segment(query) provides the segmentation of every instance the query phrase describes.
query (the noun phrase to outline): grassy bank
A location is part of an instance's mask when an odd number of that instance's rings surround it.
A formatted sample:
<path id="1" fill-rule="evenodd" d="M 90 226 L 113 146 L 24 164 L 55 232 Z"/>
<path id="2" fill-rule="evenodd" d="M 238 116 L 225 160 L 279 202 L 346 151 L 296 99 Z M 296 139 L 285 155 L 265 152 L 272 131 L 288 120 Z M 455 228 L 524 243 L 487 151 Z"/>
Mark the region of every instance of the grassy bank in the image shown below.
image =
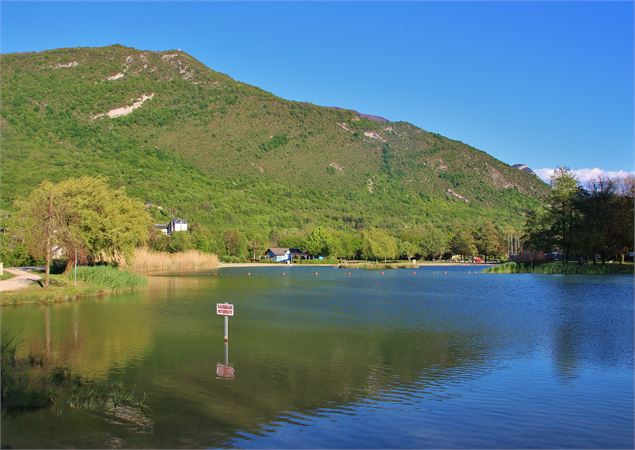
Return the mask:
<path id="1" fill-rule="evenodd" d="M 294 259 L 292 263 L 294 264 L 301 265 L 331 265 L 336 264 L 340 261 L 336 258 L 325 258 L 323 259 Z"/>
<path id="2" fill-rule="evenodd" d="M 136 249 L 130 269 L 135 272 L 140 273 L 152 273 L 165 272 L 186 271 L 207 270 L 219 267 L 219 261 L 216 255 L 195 250 L 191 250 L 177 253 L 157 252 L 153 252 L 146 249 Z"/>
<path id="3" fill-rule="evenodd" d="M 350 269 L 360 269 L 381 270 L 388 269 L 411 268 L 417 268 L 417 265 L 415 264 L 403 262 L 404 263 L 393 263 L 371 262 L 352 262 L 348 263 L 343 263 L 338 265 L 337 268 Z"/>
<path id="4" fill-rule="evenodd" d="M 557 262 L 538 264 L 528 264 L 510 262 L 499 265 L 493 266 L 483 270 L 483 273 L 504 273 L 508 274 L 519 273 L 552 274 L 585 274 L 589 275 L 612 274 L 633 274 L 634 266 L 631 264 L 620 265 L 616 264 L 594 264 L 584 263 L 586 264 L 570 263 L 566 264 Z"/>
<path id="5" fill-rule="evenodd" d="M 69 301 L 82 297 L 125 291 L 141 288 L 147 284 L 147 279 L 140 275 L 111 267 L 105 266 L 86 267 L 82 266 L 77 268 L 77 283 L 74 282 L 74 274 L 51 275 L 49 288 L 43 288 L 43 279 L 27 288 L 9 292 L 4 292 L 0 301 L 0 305 L 13 305 L 33 303 L 45 303 Z"/>

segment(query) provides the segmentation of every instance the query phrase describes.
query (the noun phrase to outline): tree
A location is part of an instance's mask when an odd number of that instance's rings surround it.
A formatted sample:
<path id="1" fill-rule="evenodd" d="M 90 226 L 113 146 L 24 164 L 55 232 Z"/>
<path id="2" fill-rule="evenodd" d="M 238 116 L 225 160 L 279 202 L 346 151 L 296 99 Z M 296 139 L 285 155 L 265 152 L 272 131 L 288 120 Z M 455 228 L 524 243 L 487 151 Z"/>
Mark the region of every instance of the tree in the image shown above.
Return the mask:
<path id="1" fill-rule="evenodd" d="M 186 231 L 180 231 L 171 233 L 168 243 L 168 251 L 172 253 L 176 253 L 185 251 L 193 249 L 195 244 L 190 233 Z"/>
<path id="2" fill-rule="evenodd" d="M 361 250 L 361 237 L 359 233 L 347 231 L 335 231 L 331 233 L 330 246 L 330 255 L 340 258 L 348 258 L 355 259 L 359 254 Z"/>
<path id="3" fill-rule="evenodd" d="M 65 240 L 65 235 L 69 231 L 64 225 L 67 221 L 65 217 L 68 213 L 66 203 L 58 191 L 58 187 L 45 180 L 41 185 L 32 192 L 26 200 L 17 202 L 18 209 L 17 219 L 23 233 L 23 239 L 30 254 L 36 258 L 41 257 L 45 258 L 45 277 L 44 286 L 49 287 L 50 270 L 53 254 L 53 247 Z"/>
<path id="4" fill-rule="evenodd" d="M 67 269 L 69 271 L 76 253 L 81 262 L 105 261 L 123 263 L 131 256 L 134 248 L 147 240 L 151 223 L 151 219 L 140 201 L 130 198 L 123 189 L 110 189 L 103 178 L 82 177 L 77 179 L 68 179 L 57 184 L 45 181 L 23 201 L 17 202 L 19 218 L 30 253 L 34 256 L 46 258 L 46 268 L 45 285 L 48 285 L 48 277 L 53 247 L 59 247 L 68 258 Z"/>
<path id="5" fill-rule="evenodd" d="M 479 253 L 487 259 L 488 256 L 495 256 L 500 254 L 502 249 L 501 246 L 501 235 L 492 222 L 485 222 L 478 230 L 476 236 L 476 247 Z"/>
<path id="6" fill-rule="evenodd" d="M 229 229 L 224 232 L 223 237 L 223 242 L 224 240 L 226 254 L 230 256 L 243 257 L 247 255 L 248 250 L 248 246 L 247 239 L 236 229 Z"/>
<path id="7" fill-rule="evenodd" d="M 576 199 L 575 206 L 580 213 L 580 224 L 577 235 L 574 240 L 579 254 L 591 254 L 594 264 L 596 261 L 596 255 L 600 255 L 603 264 L 609 254 L 613 252 L 615 242 L 611 242 L 609 231 L 616 219 L 617 197 L 617 186 L 614 181 L 605 177 L 599 177 L 588 183 L 587 189 L 580 192 Z"/>
<path id="8" fill-rule="evenodd" d="M 7 266 L 20 266 L 35 265 L 39 262 L 31 256 L 28 251 L 22 240 L 17 237 L 16 235 L 8 233 L 0 233 L 0 260 Z"/>
<path id="9" fill-rule="evenodd" d="M 331 237 L 327 230 L 322 227 L 317 227 L 311 231 L 305 239 L 302 246 L 303 250 L 312 255 L 319 256 L 327 256 L 330 254 L 331 242 Z"/>
<path id="10" fill-rule="evenodd" d="M 565 169 L 561 169 L 552 180 L 552 190 L 549 195 L 547 207 L 542 211 L 528 215 L 526 225 L 526 235 L 531 248 L 549 251 L 555 249 L 563 250 L 565 262 L 572 256 L 591 257 L 595 261 L 598 254 L 604 262 L 609 257 L 623 256 L 628 250 L 633 248 L 633 194 L 635 190 L 633 180 L 628 178 L 622 182 L 602 177 L 592 181 L 584 188 L 578 187 L 570 173 Z"/>
<path id="11" fill-rule="evenodd" d="M 162 232 L 157 230 L 153 230 L 150 234 L 147 242 L 147 246 L 152 250 L 158 252 L 165 252 L 169 250 L 170 241 L 170 237 L 166 234 Z"/>
<path id="12" fill-rule="evenodd" d="M 414 243 L 408 240 L 399 240 L 399 254 L 409 260 L 415 257 L 418 253 L 419 255 L 420 247 Z"/>
<path id="13" fill-rule="evenodd" d="M 611 247 L 623 263 L 625 253 L 634 248 L 634 229 L 635 213 L 634 209 L 635 203 L 635 177 L 631 175 L 623 179 L 617 194 L 614 204 L 612 219 L 609 225 L 608 232 L 608 237 Z"/>
<path id="14" fill-rule="evenodd" d="M 422 256 L 427 259 L 431 259 L 438 258 L 448 251 L 448 239 L 445 233 L 438 229 L 432 226 L 426 226 L 423 230 L 420 241 L 420 252 Z"/>
<path id="15" fill-rule="evenodd" d="M 307 237 L 306 233 L 301 231 L 297 229 L 285 229 L 280 232 L 280 236 L 278 240 L 279 247 L 302 248 Z"/>
<path id="16" fill-rule="evenodd" d="M 548 197 L 548 204 L 549 218 L 552 241 L 564 253 L 564 261 L 568 262 L 574 241 L 574 225 L 578 217 L 577 216 L 575 206 L 576 196 L 579 192 L 579 188 L 576 179 L 569 169 L 565 167 L 560 167 L 555 170 L 550 180 L 551 190 Z"/>
<path id="17" fill-rule="evenodd" d="M 551 226 L 546 209 L 540 209 L 536 211 L 530 211 L 527 213 L 523 239 L 524 239 L 526 247 L 533 250 L 550 250 L 553 244 L 553 240 L 551 234 Z"/>
<path id="18" fill-rule="evenodd" d="M 361 256 L 366 259 L 372 259 L 376 260 L 383 259 L 394 259 L 398 254 L 397 240 L 383 230 L 375 229 L 371 230 L 366 230 L 362 232 L 362 237 Z"/>
<path id="19" fill-rule="evenodd" d="M 450 247 L 453 254 L 459 255 L 463 257 L 469 256 L 473 256 L 477 251 L 473 235 L 469 232 L 465 230 L 461 230 L 452 237 L 450 244 Z"/>

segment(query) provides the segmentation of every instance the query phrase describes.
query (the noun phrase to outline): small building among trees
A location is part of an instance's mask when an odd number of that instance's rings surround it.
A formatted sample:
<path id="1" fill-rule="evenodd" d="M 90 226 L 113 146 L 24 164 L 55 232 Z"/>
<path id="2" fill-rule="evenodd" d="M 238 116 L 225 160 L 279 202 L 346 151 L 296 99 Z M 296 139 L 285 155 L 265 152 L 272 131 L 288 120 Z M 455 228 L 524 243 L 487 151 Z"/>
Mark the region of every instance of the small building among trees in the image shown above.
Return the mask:
<path id="1" fill-rule="evenodd" d="M 279 262 L 290 263 L 292 258 L 292 254 L 289 248 L 269 248 L 265 253 L 265 257 L 275 262 Z"/>
<path id="2" fill-rule="evenodd" d="M 171 220 L 167 226 L 167 232 L 168 234 L 172 234 L 175 232 L 183 231 L 187 231 L 188 229 L 188 223 L 183 219 L 177 218 L 175 218 Z"/>

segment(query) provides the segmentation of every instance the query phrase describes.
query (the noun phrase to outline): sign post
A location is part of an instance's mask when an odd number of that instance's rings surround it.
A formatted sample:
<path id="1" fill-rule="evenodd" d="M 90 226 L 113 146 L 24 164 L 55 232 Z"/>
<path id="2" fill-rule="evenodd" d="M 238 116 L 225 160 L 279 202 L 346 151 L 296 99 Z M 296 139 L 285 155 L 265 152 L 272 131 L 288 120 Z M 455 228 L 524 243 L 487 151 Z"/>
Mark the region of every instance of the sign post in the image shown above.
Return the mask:
<path id="1" fill-rule="evenodd" d="M 216 311 L 217 315 L 224 316 L 224 341 L 227 342 L 229 338 L 228 330 L 229 324 L 229 316 L 234 316 L 234 305 L 226 302 L 224 303 L 216 303 Z"/>
<path id="2" fill-rule="evenodd" d="M 225 352 L 224 363 L 218 363 L 216 369 L 217 377 L 225 379 L 233 379 L 235 375 L 235 370 L 229 363 L 229 348 L 228 343 L 229 335 L 228 331 L 229 323 L 229 317 L 234 315 L 234 305 L 226 302 L 224 303 L 216 303 L 216 311 L 217 315 L 224 316 L 224 332 Z"/>

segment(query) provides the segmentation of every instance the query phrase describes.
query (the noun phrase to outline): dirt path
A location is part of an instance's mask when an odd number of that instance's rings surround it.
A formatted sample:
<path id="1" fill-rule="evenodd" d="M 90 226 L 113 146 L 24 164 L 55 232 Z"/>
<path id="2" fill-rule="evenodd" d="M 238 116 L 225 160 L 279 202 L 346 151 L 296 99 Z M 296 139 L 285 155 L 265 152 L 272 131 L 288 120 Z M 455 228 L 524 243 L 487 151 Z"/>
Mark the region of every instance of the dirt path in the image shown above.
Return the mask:
<path id="1" fill-rule="evenodd" d="M 41 279 L 41 276 L 15 268 L 5 269 L 4 270 L 16 276 L 9 279 L 0 281 L 0 292 L 15 291 L 29 286 L 35 281 Z"/>

